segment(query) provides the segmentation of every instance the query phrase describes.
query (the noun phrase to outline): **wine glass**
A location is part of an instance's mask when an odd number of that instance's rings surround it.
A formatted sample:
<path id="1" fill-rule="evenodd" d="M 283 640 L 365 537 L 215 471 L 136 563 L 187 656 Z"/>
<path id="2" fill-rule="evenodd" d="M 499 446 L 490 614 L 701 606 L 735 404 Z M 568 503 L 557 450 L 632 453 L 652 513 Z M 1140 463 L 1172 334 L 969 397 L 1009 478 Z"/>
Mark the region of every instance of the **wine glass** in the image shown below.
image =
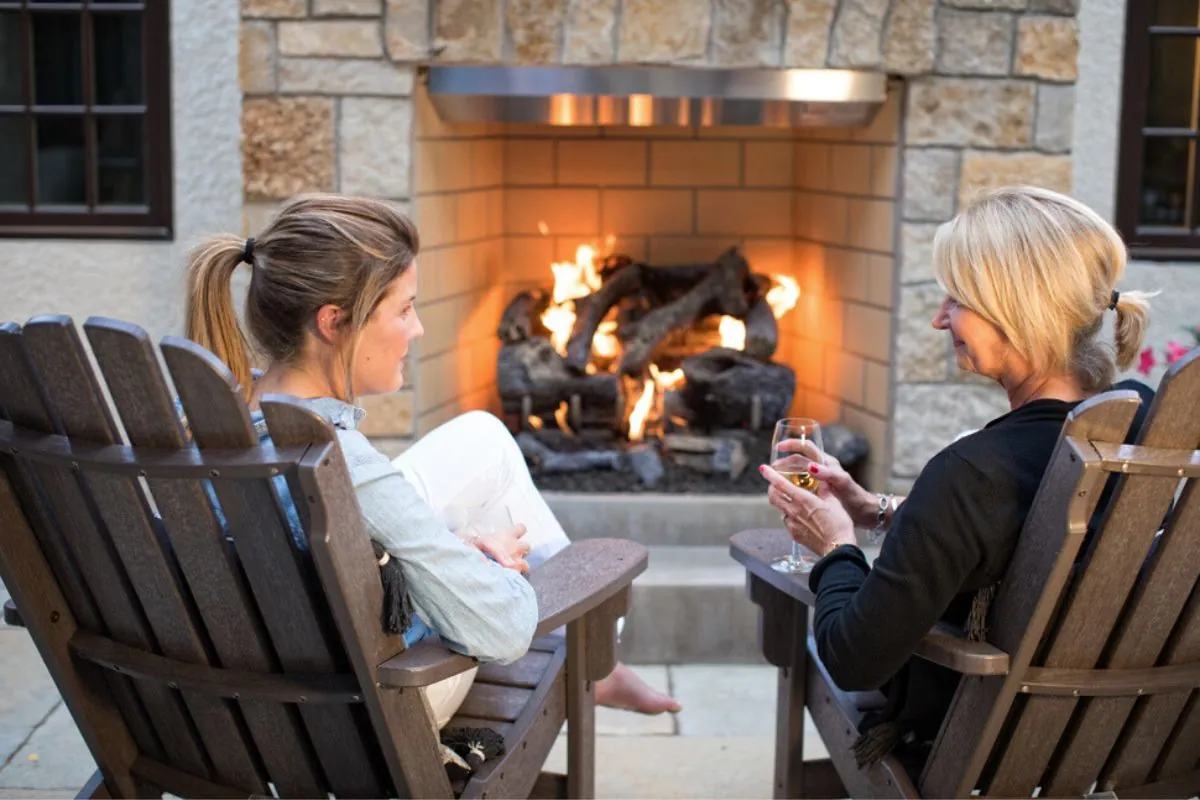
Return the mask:
<path id="1" fill-rule="evenodd" d="M 800 455 L 816 461 L 822 461 L 823 446 L 819 422 L 809 418 L 787 418 L 777 421 L 772 444 L 771 460 L 773 468 L 793 485 L 816 494 L 818 481 L 810 474 Z M 777 571 L 793 574 L 809 572 L 815 563 L 815 559 L 793 540 L 790 554 L 773 560 L 770 565 Z"/>

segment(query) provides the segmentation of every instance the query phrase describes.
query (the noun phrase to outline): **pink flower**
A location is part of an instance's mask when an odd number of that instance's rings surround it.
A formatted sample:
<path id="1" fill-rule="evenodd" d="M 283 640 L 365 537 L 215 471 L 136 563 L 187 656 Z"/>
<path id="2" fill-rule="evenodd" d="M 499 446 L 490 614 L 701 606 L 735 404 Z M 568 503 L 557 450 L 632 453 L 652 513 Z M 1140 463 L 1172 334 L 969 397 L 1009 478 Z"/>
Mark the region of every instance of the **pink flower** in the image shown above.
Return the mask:
<path id="1" fill-rule="evenodd" d="M 1140 354 L 1139 364 L 1137 368 L 1143 375 L 1148 375 L 1157 363 L 1152 347 L 1146 347 Z"/>
<path id="2" fill-rule="evenodd" d="M 1167 342 L 1165 350 L 1166 354 L 1166 361 L 1168 365 L 1173 364 L 1188 354 L 1191 348 L 1188 347 L 1172 340 Z"/>

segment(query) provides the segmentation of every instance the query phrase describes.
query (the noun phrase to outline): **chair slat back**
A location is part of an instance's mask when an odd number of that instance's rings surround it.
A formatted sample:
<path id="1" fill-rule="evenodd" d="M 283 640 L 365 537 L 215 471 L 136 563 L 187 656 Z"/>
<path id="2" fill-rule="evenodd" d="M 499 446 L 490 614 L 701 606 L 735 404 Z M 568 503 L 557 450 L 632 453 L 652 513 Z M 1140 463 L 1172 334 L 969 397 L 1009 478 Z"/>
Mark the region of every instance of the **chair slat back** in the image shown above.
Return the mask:
<path id="1" fill-rule="evenodd" d="M 975 786 L 994 796 L 1079 796 L 1095 788 L 1118 792 L 1182 777 L 1195 770 L 1200 748 L 1186 733 L 1196 704 L 1188 692 L 1156 690 L 1153 682 L 1142 689 L 1144 695 L 1088 697 L 1085 685 L 1077 695 L 1022 694 L 1021 681 L 1028 667 L 1101 671 L 1195 663 L 1200 655 L 1200 625 L 1196 587 L 1200 572 L 1200 500 L 1194 499 L 1194 478 L 1179 496 L 1180 476 L 1138 473 L 1136 461 L 1115 480 L 1112 495 L 1081 557 L 1075 558 L 1107 472 L 1095 473 L 1101 454 L 1092 444 L 1119 444 L 1126 436 L 1120 423 L 1082 435 L 1069 422 L 1065 434 L 1094 472 L 1077 471 L 1074 481 L 1054 471 L 1063 454 L 1056 453 L 993 609 L 990 641 L 1015 655 L 1011 673 L 1005 679 L 964 679 L 940 740 L 986 729 L 970 756 L 963 755 L 972 745 L 936 749 L 921 783 L 924 793 L 963 795 Z M 1152 462 L 1168 450 L 1190 452 L 1200 446 L 1200 356 L 1199 351 L 1175 364 L 1161 384 L 1137 439 L 1143 457 Z M 1070 514 L 1069 505 L 1087 496 L 1093 505 Z M 967 724 L 966 713 L 987 718 L 986 723 Z M 1039 614 L 1024 613 L 1033 603 L 1041 609 Z"/>
<path id="2" fill-rule="evenodd" d="M 66 467 L 34 462 L 28 472 L 37 483 L 26 487 L 26 497 L 43 497 L 49 511 L 56 518 L 71 559 L 95 603 L 98 613 L 96 633 L 106 633 L 121 643 L 154 652 L 158 648 L 148 622 L 105 528 L 96 511 L 95 497 L 80 475 Z M 138 682 L 134 686 L 136 700 L 128 695 L 121 700 L 122 711 L 137 733 L 140 745 L 149 745 L 200 777 L 211 778 L 211 766 L 179 694 L 161 685 Z M 14 422 L 41 433 L 62 431 L 58 414 L 33 362 L 22 332 L 10 329 L 0 334 L 0 347 L 8 352 L 5 361 L 6 375 L 14 378 L 0 382 L 3 402 Z M 138 718 L 148 716 L 154 739 Z"/>
<path id="3" fill-rule="evenodd" d="M 147 484 L 162 519 L 166 535 L 193 597 L 219 663 L 226 668 L 251 672 L 274 672 L 280 668 L 236 553 L 228 544 L 201 482 L 148 477 Z M 132 446 L 163 449 L 185 449 L 188 445 L 151 341 L 142 329 L 113 320 L 91 319 L 83 326 Z M 296 712 L 280 704 L 249 699 L 238 702 L 249 732 L 273 784 L 283 796 L 317 796 L 324 791 L 319 765 L 306 757 L 308 737 Z"/>
<path id="4" fill-rule="evenodd" d="M 140 673 L 134 678 L 65 655 L 74 627 L 178 663 L 245 673 L 355 675 L 360 687 L 382 659 L 403 650 L 403 640 L 379 632 L 380 584 L 353 491 L 331 428 L 300 404 L 278 399 L 271 411 L 290 450 L 287 457 L 259 439 L 244 401 L 228 370 L 208 352 L 183 339 L 164 340 L 161 352 L 187 421 L 183 425 L 157 353 L 144 330 L 116 321 L 92 318 L 84 327 L 100 372 L 93 370 L 87 349 L 69 317 L 37 318 L 24 327 L 0 327 L 0 446 L 0 515 L 0 566 L 15 598 L 32 610 L 48 607 L 60 595 L 68 608 L 57 629 L 40 618 L 26 620 L 111 787 L 132 795 L 130 774 L 143 781 L 177 780 L 177 787 L 218 786 L 228 792 L 288 796 L 384 796 L 408 788 L 448 796 L 449 790 L 420 692 L 380 692 L 374 685 L 348 702 L 281 702 L 264 697 L 223 699 Z M 157 467 L 172 450 L 192 462 L 212 450 L 237 452 L 238 474 Z M 86 454 L 104 445 L 124 459 L 118 471 Z M 73 462 L 47 457 L 41 440 L 72 453 Z M 339 465 L 331 472 L 319 462 L 301 467 L 305 452 Z M 305 553 L 308 532 L 319 531 L 320 545 Z M 294 498 L 300 529 L 289 518 L 288 494 Z M 402 734 L 418 743 L 421 755 L 397 740 Z M 35 452 L 12 452 L 17 440 Z M 332 615 L 326 587 L 336 596 Z"/>

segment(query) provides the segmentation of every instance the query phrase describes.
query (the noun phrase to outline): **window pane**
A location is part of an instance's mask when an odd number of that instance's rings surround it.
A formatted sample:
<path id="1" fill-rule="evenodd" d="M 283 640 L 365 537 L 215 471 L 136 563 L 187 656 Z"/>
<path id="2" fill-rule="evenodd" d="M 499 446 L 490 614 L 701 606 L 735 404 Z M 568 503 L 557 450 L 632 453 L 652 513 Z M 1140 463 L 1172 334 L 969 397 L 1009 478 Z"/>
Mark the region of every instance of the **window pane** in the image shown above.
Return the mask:
<path id="1" fill-rule="evenodd" d="M 80 15 L 76 13 L 32 13 L 34 64 L 35 103 L 41 105 L 83 105 Z"/>
<path id="2" fill-rule="evenodd" d="M 1145 139 L 1141 204 L 1138 224 L 1152 226 L 1181 226 L 1185 224 L 1185 214 L 1187 206 L 1187 188 L 1189 173 L 1189 140 L 1181 138 L 1166 138 L 1150 137 Z"/>
<path id="3" fill-rule="evenodd" d="M 0 11 L 0 104 L 23 104 L 21 57 L 21 23 L 19 13 L 15 11 Z"/>
<path id="4" fill-rule="evenodd" d="M 142 72 L 142 15 L 138 13 L 123 14 L 95 14 L 93 18 L 96 92 L 95 101 L 96 105 L 134 105 L 143 103 Z"/>
<path id="5" fill-rule="evenodd" d="M 1151 18 L 1154 25 L 1184 26 L 1196 26 L 1198 19 L 1198 4 L 1200 0 L 1157 0 L 1154 13 Z"/>
<path id="6" fill-rule="evenodd" d="M 144 120 L 143 116 L 121 115 L 117 116 L 102 116 L 96 118 L 98 153 L 99 189 L 98 202 L 102 205 L 141 205 L 146 203 L 144 141 L 143 130 Z"/>
<path id="7" fill-rule="evenodd" d="M 1146 125 L 1153 127 L 1172 127 L 1191 128 L 1194 94 L 1196 39 L 1190 37 L 1152 36 L 1150 46 L 1150 71 Z"/>
<path id="8" fill-rule="evenodd" d="M 27 205 L 29 201 L 27 194 L 27 142 L 25 134 L 26 118 L 18 116 L 0 116 L 0 153 L 5 154 L 0 160 L 0 204 L 16 204 Z"/>
<path id="9" fill-rule="evenodd" d="M 37 180 L 39 205 L 62 204 L 81 205 L 86 204 L 84 138 L 83 118 L 78 116 L 43 116 L 36 118 L 37 138 Z"/>

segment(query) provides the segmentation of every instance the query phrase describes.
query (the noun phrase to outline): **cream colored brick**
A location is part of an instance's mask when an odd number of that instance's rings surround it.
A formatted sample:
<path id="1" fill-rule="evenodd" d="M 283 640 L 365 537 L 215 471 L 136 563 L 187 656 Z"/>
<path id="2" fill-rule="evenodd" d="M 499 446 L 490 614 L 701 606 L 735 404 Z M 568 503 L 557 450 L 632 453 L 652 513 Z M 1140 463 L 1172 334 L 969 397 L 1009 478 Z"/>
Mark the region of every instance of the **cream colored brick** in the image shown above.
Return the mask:
<path id="1" fill-rule="evenodd" d="M 479 240 L 488 236 L 488 194 L 484 191 L 464 192 L 458 196 L 457 207 L 457 234 L 460 241 L 466 242 Z"/>
<path id="2" fill-rule="evenodd" d="M 843 344 L 848 351 L 882 362 L 890 362 L 891 326 L 891 315 L 889 311 L 857 303 L 847 302 L 844 311 L 844 322 L 845 326 Z"/>
<path id="3" fill-rule="evenodd" d="M 677 236 L 669 237 L 658 236 L 649 238 L 649 250 L 648 261 L 657 266 L 667 266 L 678 264 L 711 262 L 716 260 L 732 243 L 726 238 L 711 238 L 692 236 Z"/>
<path id="4" fill-rule="evenodd" d="M 807 240 L 815 240 L 814 201 L 819 196 L 808 192 L 794 192 L 793 197 L 793 229 L 795 238 Z"/>
<path id="5" fill-rule="evenodd" d="M 830 187 L 830 145 L 822 143 L 797 142 L 795 146 L 794 172 L 795 186 L 803 189 L 824 190 Z"/>
<path id="6" fill-rule="evenodd" d="M 873 200 L 851 199 L 849 203 L 849 224 L 848 243 L 854 246 L 873 251 L 890 253 L 893 249 L 893 238 L 895 219 L 894 203 L 889 200 Z"/>
<path id="7" fill-rule="evenodd" d="M 826 265 L 828 249 L 819 244 L 803 241 L 796 241 L 793 253 L 793 273 L 799 281 L 803 297 L 810 296 L 823 296 L 826 292 Z"/>
<path id="8" fill-rule="evenodd" d="M 884 104 L 868 126 L 852 129 L 852 138 L 856 141 L 874 143 L 898 143 L 900 138 L 904 90 L 890 87 Z"/>
<path id="9" fill-rule="evenodd" d="M 634 140 L 615 141 L 597 140 L 564 140 L 557 143 L 557 184 L 562 185 L 616 186 L 643 186 L 646 182 L 647 143 Z"/>
<path id="10" fill-rule="evenodd" d="M 468 140 L 450 140 L 446 141 L 427 141 L 419 143 L 415 148 L 417 152 L 416 167 L 416 192 L 421 193 L 462 190 L 472 187 L 472 142 Z"/>
<path id="11" fill-rule="evenodd" d="M 674 142 L 655 142 L 651 143 L 651 183 L 657 186 L 737 186 L 740 182 L 740 148 L 737 142 L 714 141 Z"/>
<path id="12" fill-rule="evenodd" d="M 241 0 L 241 14 L 243 18 L 304 18 L 307 14 L 307 0 Z"/>
<path id="13" fill-rule="evenodd" d="M 591 189 L 509 189 L 506 194 L 506 230 L 510 233 L 524 234 L 547 233 L 551 235 L 599 234 L 599 192 Z"/>
<path id="14" fill-rule="evenodd" d="M 793 239 L 773 239 L 749 238 L 743 244 L 741 252 L 749 263 L 752 271 L 764 274 L 793 274 L 794 243 Z"/>
<path id="15" fill-rule="evenodd" d="M 895 260 L 892 255 L 869 254 L 867 258 L 869 277 L 869 290 L 867 301 L 874 305 L 890 309 L 893 305 L 893 285 Z"/>
<path id="16" fill-rule="evenodd" d="M 871 186 L 871 149 L 869 145 L 846 144 L 830 146 L 830 178 L 829 189 L 843 194 L 865 195 L 870 194 Z"/>
<path id="17" fill-rule="evenodd" d="M 827 290 L 831 296 L 846 300 L 865 301 L 869 291 L 868 254 L 860 251 L 837 248 L 829 248 L 825 255 Z"/>
<path id="18" fill-rule="evenodd" d="M 823 424 L 831 424 L 840 420 L 842 411 L 842 405 L 838 399 L 816 391 L 810 391 L 807 395 L 804 415 L 816 419 Z"/>
<path id="19" fill-rule="evenodd" d="M 539 281 L 539 285 L 548 285 L 553 281 L 550 266 L 555 260 L 554 240 L 550 237 L 532 236 L 510 236 L 505 238 L 504 247 L 504 279 L 512 281 L 523 280 Z"/>
<path id="20" fill-rule="evenodd" d="M 428 92 L 419 84 L 413 96 L 416 139 L 444 138 L 453 136 L 457 133 L 456 126 L 448 124 L 441 120 L 429 97 Z"/>
<path id="21" fill-rule="evenodd" d="M 420 231 L 423 248 L 455 243 L 457 239 L 457 197 L 453 195 L 435 195 L 431 196 L 417 197 L 414 201 L 414 215 Z"/>
<path id="22" fill-rule="evenodd" d="M 503 140 L 494 138 L 471 140 L 471 187 L 480 189 L 502 187 L 504 183 L 504 159 Z"/>
<path id="23" fill-rule="evenodd" d="M 889 413 L 890 383 L 890 372 L 888 366 L 867 360 L 865 367 L 864 396 L 864 405 L 871 412 L 886 417 Z"/>
<path id="24" fill-rule="evenodd" d="M 243 226 L 242 235 L 247 237 L 256 236 L 266 228 L 275 217 L 281 206 L 280 202 L 244 202 L 242 214 Z"/>
<path id="25" fill-rule="evenodd" d="M 385 59 L 305 58 L 281 58 L 278 68 L 280 92 L 284 94 L 309 94 L 407 96 L 412 94 L 416 70 L 410 65 L 399 65 Z"/>
<path id="26" fill-rule="evenodd" d="M 554 152 L 552 143 L 541 140 L 507 139 L 504 143 L 504 157 L 505 183 L 511 186 L 532 185 L 548 185 L 554 182 Z"/>
<path id="27" fill-rule="evenodd" d="M 825 359 L 833 353 L 818 341 L 800 337 L 790 337 L 793 345 L 789 349 L 788 362 L 796 372 L 798 385 L 814 390 L 819 390 L 823 389 L 824 379 Z"/>
<path id="28" fill-rule="evenodd" d="M 870 194 L 877 197 L 892 198 L 896 197 L 896 189 L 898 170 L 898 149 L 893 146 L 874 146 L 871 151 L 871 177 Z"/>
<path id="29" fill-rule="evenodd" d="M 882 488 L 887 478 L 888 425 L 885 419 L 859 409 L 846 407 L 843 412 L 843 421 L 849 427 L 865 436 L 870 446 L 870 451 L 867 462 L 867 478 L 870 489 Z"/>
<path id="30" fill-rule="evenodd" d="M 505 189 L 492 189 L 488 191 L 489 202 L 488 207 L 489 237 L 496 237 L 505 235 Z"/>
<path id="31" fill-rule="evenodd" d="M 607 234 L 623 235 L 650 234 L 684 234 L 693 232 L 693 192 L 682 190 L 650 189 L 605 190 L 602 195 L 602 210 L 603 232 Z"/>
<path id="32" fill-rule="evenodd" d="M 827 345 L 840 348 L 843 340 L 844 302 L 832 299 L 808 295 L 802 297 L 804 328 L 817 340 Z"/>
<path id="33" fill-rule="evenodd" d="M 358 431 L 367 436 L 409 436 L 413 434 L 415 395 L 410 389 L 386 395 L 378 395 L 361 398 L 360 403 L 367 413 L 358 426 Z"/>
<path id="34" fill-rule="evenodd" d="M 509 123 L 503 126 L 502 133 L 512 137 L 529 138 L 555 139 L 570 138 L 600 138 L 602 129 L 598 126 L 557 126 L 545 124 L 533 124 Z"/>
<path id="35" fill-rule="evenodd" d="M 771 142 L 761 141 L 749 141 L 744 143 L 744 185 L 751 187 L 791 187 L 794 182 L 794 170 L 795 144 L 790 141 Z"/>
<path id="36" fill-rule="evenodd" d="M 811 238 L 817 241 L 833 245 L 843 245 L 848 243 L 848 211 L 849 205 L 847 198 L 835 195 L 811 195 Z"/>
<path id="37" fill-rule="evenodd" d="M 610 236 L 563 236 L 555 237 L 554 250 L 556 261 L 575 261 L 579 246 L 584 245 L 591 247 L 598 253 L 605 254 L 610 253 L 626 255 L 636 260 L 647 260 L 647 241 L 645 236 L 622 237 Z"/>
<path id="38" fill-rule="evenodd" d="M 339 120 L 339 190 L 345 193 L 398 198 L 410 196 L 410 149 L 406 133 L 412 129 L 412 104 L 408 98 L 370 98 L 348 97 L 341 100 Z"/>
<path id="39" fill-rule="evenodd" d="M 267 21 L 245 21 L 240 24 L 239 35 L 239 83 L 244 94 L 268 94 L 276 91 L 275 24 Z"/>
<path id="40" fill-rule="evenodd" d="M 624 126 L 608 126 L 598 129 L 590 129 L 596 131 L 602 131 L 604 138 L 621 138 L 654 139 L 670 138 L 675 139 L 694 139 L 697 135 L 696 127 L 671 125 L 653 126 Z M 562 130 L 577 130 L 574 128 L 565 128 Z"/>
<path id="41" fill-rule="evenodd" d="M 748 236 L 790 236 L 793 232 L 793 192 L 781 190 L 699 190 L 697 194 L 697 229 L 702 234 L 730 234 Z"/>
<path id="42" fill-rule="evenodd" d="M 858 405 L 862 404 L 864 380 L 864 361 L 857 356 L 844 352 L 826 360 L 826 376 L 827 382 L 826 391 L 846 402 Z"/>
<path id="43" fill-rule="evenodd" d="M 338 20 L 309 21 L 284 21 L 279 23 L 279 53 L 284 56 L 318 56 L 375 57 L 384 55 L 379 21 Z"/>
<path id="44" fill-rule="evenodd" d="M 696 128 L 696 139 L 752 140 L 794 140 L 794 130 L 786 127 L 773 127 L 758 125 L 726 125 L 722 126 L 708 126 Z"/>

